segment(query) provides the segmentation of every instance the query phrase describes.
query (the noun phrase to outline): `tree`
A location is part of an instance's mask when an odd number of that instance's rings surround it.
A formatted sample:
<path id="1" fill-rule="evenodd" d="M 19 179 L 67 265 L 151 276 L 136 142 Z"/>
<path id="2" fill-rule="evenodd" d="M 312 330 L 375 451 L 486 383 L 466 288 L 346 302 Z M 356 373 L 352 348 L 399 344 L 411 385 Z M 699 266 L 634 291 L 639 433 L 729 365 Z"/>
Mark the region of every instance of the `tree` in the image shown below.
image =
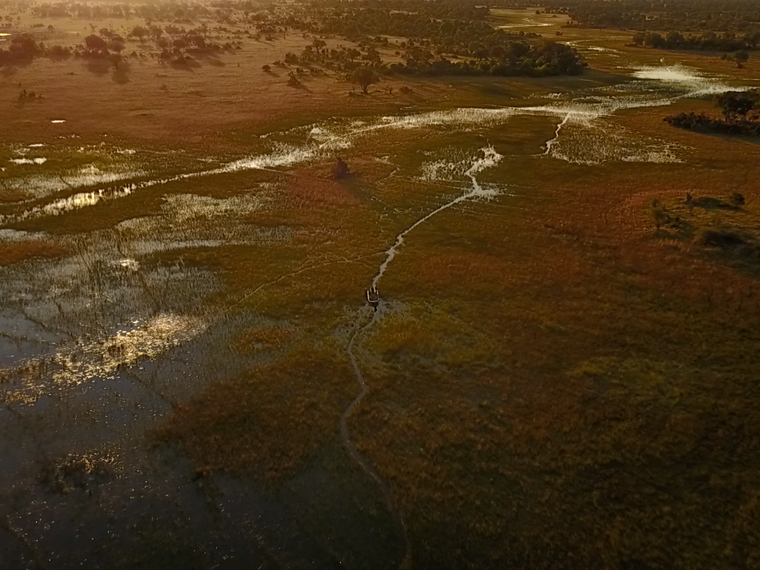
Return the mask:
<path id="1" fill-rule="evenodd" d="M 372 68 L 364 67 L 359 67 L 351 75 L 351 81 L 359 85 L 360 85 L 364 94 L 368 94 L 368 87 L 371 85 L 379 82 L 380 78 Z"/>
<path id="2" fill-rule="evenodd" d="M 670 223 L 671 219 L 666 209 L 659 200 L 655 199 L 650 203 L 649 213 L 650 217 L 656 228 L 659 231 L 661 227 Z"/>
<path id="3" fill-rule="evenodd" d="M 113 40 L 108 43 L 108 49 L 115 52 L 120 53 L 124 50 L 125 47 L 124 44 L 118 41 L 114 40 Z"/>
<path id="4" fill-rule="evenodd" d="M 139 26 L 135 26 L 129 34 L 129 37 L 136 37 L 142 42 L 146 36 L 148 36 L 150 32 L 145 27 L 137 25 Z"/>
<path id="5" fill-rule="evenodd" d="M 339 180 L 344 178 L 351 174 L 347 163 L 338 156 L 336 164 L 333 167 L 332 171 L 332 175 L 334 179 Z"/>
<path id="6" fill-rule="evenodd" d="M 745 198 L 742 194 L 737 192 L 733 192 L 730 199 L 731 205 L 737 208 L 743 207 L 745 203 Z"/>
<path id="7" fill-rule="evenodd" d="M 757 91 L 729 91 L 718 96 L 717 103 L 727 120 L 746 119 L 746 116 L 753 110 L 757 108 L 760 101 L 760 93 Z"/>
<path id="8" fill-rule="evenodd" d="M 7 53 L 7 57 L 11 60 L 19 61 L 26 60 L 30 60 L 40 54 L 43 50 L 29 34 L 24 33 L 13 37 L 11 44 Z"/>
<path id="9" fill-rule="evenodd" d="M 673 32 L 668 33 L 666 37 L 666 42 L 669 48 L 677 48 L 682 46 L 685 42 L 685 38 L 681 33 L 676 31 L 671 31 Z"/>
<path id="10" fill-rule="evenodd" d="M 742 68 L 749 58 L 749 53 L 745 50 L 739 50 L 734 54 L 733 59 L 736 63 L 738 68 Z"/>
<path id="11" fill-rule="evenodd" d="M 90 35 L 85 38 L 85 44 L 88 49 L 92 51 L 102 51 L 106 49 L 107 45 L 104 39 L 96 35 Z"/>
<path id="12" fill-rule="evenodd" d="M 262 66 L 262 70 L 266 73 L 270 73 L 271 71 L 271 67 L 267 64 L 266 64 Z"/>
<path id="13" fill-rule="evenodd" d="M 450 36 L 455 30 L 455 26 L 452 21 L 448 20 L 441 24 L 440 31 L 443 36 Z"/>

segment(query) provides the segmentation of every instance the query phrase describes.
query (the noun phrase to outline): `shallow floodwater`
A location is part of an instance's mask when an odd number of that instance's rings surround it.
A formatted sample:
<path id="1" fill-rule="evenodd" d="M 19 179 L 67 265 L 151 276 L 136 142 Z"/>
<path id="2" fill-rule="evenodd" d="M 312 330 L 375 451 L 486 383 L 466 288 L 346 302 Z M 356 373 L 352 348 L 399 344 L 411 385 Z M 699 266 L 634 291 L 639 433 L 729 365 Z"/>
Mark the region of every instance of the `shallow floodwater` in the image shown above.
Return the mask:
<path id="1" fill-rule="evenodd" d="M 266 248 L 298 243 L 297 230 L 286 225 L 256 225 L 256 219 L 287 191 L 288 179 L 250 183 L 232 196 L 216 197 L 183 191 L 184 182 L 201 180 L 210 185 L 223 176 L 258 171 L 285 174 L 295 167 L 332 161 L 341 150 L 380 147 L 385 133 L 417 130 L 431 141 L 461 132 L 480 143 L 454 148 L 447 142 L 402 166 L 388 148 L 378 160 L 407 172 L 409 184 L 430 184 L 439 189 L 435 200 L 416 204 L 403 231 L 370 245 L 376 286 L 395 266 L 393 262 L 414 244 L 415 232 L 444 210 L 462 208 L 474 201 L 498 203 L 526 190 L 513 183 L 512 160 L 539 170 L 546 164 L 599 165 L 613 161 L 659 163 L 685 161 L 689 149 L 624 131 L 612 121 L 614 114 L 637 108 L 670 105 L 674 100 L 726 91 L 728 84 L 681 67 L 639 69 L 623 84 L 530 101 L 528 105 L 502 108 L 467 108 L 347 120 L 340 118 L 261 137 L 261 153 L 223 159 L 164 157 L 159 164 L 142 150 L 102 148 L 89 165 L 70 167 L 64 154 L 78 149 L 35 145 L 13 150 L 3 182 L 6 188 L 17 188 L 26 198 L 0 212 L 0 245 L 36 242 L 54 242 L 66 253 L 51 260 L 39 259 L 0 267 L 0 365 L 3 381 L 0 387 L 0 485 L 7 490 L 0 504 L 0 550 L 34 567 L 36 556 L 60 568 L 86 558 L 101 568 L 114 562 L 107 545 L 140 549 L 147 539 L 133 529 L 144 524 L 158 535 L 173 527 L 184 540 L 178 564 L 222 564 L 234 568 L 338 566 L 340 562 L 330 550 L 334 541 L 362 567 L 379 555 L 390 565 L 403 557 L 403 537 L 395 535 L 387 546 L 365 530 L 363 504 L 375 504 L 379 491 L 352 468 L 350 457 L 336 473 L 318 463 L 291 480 L 277 497 L 228 477 L 216 476 L 203 486 L 185 478 L 191 467 L 172 451 L 146 449 L 145 432 L 212 382 L 234 375 L 249 364 L 227 347 L 236 333 L 267 321 L 267 315 L 229 311 L 236 299 L 218 300 L 224 285 L 212 268 L 180 262 L 177 251 L 235 245 Z M 58 235 L 18 231 L 8 226 L 34 220 L 57 219 L 85 211 L 96 217 L 101 209 L 140 194 L 162 196 L 153 211 L 115 223 L 111 229 Z M 489 132 L 505 132 L 518 117 L 534 118 L 546 127 L 548 138 L 514 156 L 500 154 L 488 141 Z M 340 519 L 333 533 L 314 530 L 325 517 Z M 62 466 L 51 479 L 43 476 L 51 465 Z M 317 503 L 315 496 L 331 496 L 331 504 Z M 282 276 L 274 273 L 268 282 L 274 288 Z M 92 540 L 106 546 L 93 553 Z M 246 298 L 260 293 L 253 285 Z M 394 310 L 385 304 L 381 316 Z"/>

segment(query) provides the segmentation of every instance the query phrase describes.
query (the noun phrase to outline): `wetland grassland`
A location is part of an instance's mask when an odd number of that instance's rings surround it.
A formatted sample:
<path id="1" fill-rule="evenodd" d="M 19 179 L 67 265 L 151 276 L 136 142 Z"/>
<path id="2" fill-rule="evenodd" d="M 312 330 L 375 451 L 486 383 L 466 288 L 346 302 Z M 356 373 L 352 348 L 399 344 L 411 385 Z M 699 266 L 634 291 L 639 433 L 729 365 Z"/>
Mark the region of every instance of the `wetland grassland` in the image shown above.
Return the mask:
<path id="1" fill-rule="evenodd" d="M 304 73 L 295 87 L 277 61 L 312 44 L 316 35 L 281 25 L 255 37 L 242 7 L 182 16 L 207 24 L 206 40 L 237 46 L 184 63 L 159 63 L 150 42 L 127 35 L 146 18 L 51 17 L 5 7 L 14 31 L 44 34 L 46 43 L 79 44 L 94 28 L 109 27 L 126 37 L 125 65 L 43 58 L 0 68 L 0 543 L 0 568 L 293 568 L 738 569 L 760 567 L 760 196 L 760 147 L 756 139 L 708 135 L 670 127 L 663 119 L 676 113 L 709 111 L 715 94 L 757 86 L 760 64 L 752 59 L 740 70 L 717 57 L 634 48 L 628 32 L 561 27 L 566 20 L 532 10 L 492 9 L 490 25 L 539 34 L 574 46 L 589 65 L 581 75 L 534 77 L 389 75 L 362 96 L 335 70 Z M 366 302 L 365 291 L 376 284 L 381 294 L 376 313 Z M 353 174 L 337 180 L 331 174 L 339 156 Z M 327 46 L 367 45 L 326 35 Z M 390 61 L 400 60 L 393 46 L 377 49 Z"/>

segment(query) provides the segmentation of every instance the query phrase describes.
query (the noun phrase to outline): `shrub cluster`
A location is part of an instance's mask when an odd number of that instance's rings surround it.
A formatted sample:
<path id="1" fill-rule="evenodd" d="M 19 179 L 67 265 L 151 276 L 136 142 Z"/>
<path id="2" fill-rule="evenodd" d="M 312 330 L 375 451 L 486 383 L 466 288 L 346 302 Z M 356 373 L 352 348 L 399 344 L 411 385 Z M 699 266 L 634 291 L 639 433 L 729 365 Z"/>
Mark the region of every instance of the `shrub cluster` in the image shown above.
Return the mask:
<path id="1" fill-rule="evenodd" d="M 749 91 L 729 91 L 720 95 L 715 100 L 716 104 L 720 109 L 724 119 L 716 119 L 705 114 L 685 113 L 667 117 L 663 120 L 671 125 L 680 128 L 731 135 L 760 136 L 760 91 L 756 90 Z"/>
<path id="2" fill-rule="evenodd" d="M 684 113 L 664 118 L 665 122 L 675 127 L 684 129 L 730 135 L 751 136 L 760 136 L 760 122 L 748 120 L 729 121 L 721 119 L 717 119 L 704 114 Z"/>
<path id="3" fill-rule="evenodd" d="M 633 36 L 633 41 L 635 45 L 661 49 L 670 49 L 733 52 L 743 50 L 756 50 L 760 41 L 760 31 L 749 33 L 739 37 L 730 31 L 719 35 L 713 32 L 706 32 L 700 35 L 690 35 L 686 36 L 679 32 L 674 31 L 669 33 L 664 37 L 657 32 L 638 33 Z"/>
<path id="4" fill-rule="evenodd" d="M 669 30 L 730 32 L 741 33 L 760 31 L 760 4 L 755 0 L 619 0 L 607 2 L 596 0 L 544 0 L 540 5 L 548 11 L 567 15 L 571 20 L 571 25 L 590 28 L 615 28 L 620 29 L 670 31 Z M 507 6 L 524 6 L 525 2 L 521 0 L 496 0 L 492 5 Z"/>
<path id="5" fill-rule="evenodd" d="M 30 34 L 20 34 L 13 37 L 7 50 L 0 49 L 0 66 L 25 63 L 31 61 L 36 57 L 43 54 L 43 47 L 38 44 Z"/>

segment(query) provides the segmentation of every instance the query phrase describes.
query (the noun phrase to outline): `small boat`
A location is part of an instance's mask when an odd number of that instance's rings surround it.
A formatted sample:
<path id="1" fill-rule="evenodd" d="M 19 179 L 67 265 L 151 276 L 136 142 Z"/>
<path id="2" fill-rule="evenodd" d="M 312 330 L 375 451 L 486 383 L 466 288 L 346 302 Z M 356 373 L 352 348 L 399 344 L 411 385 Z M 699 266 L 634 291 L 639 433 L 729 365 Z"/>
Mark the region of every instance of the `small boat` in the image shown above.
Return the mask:
<path id="1" fill-rule="evenodd" d="M 366 297 L 367 301 L 374 309 L 376 312 L 380 301 L 380 296 L 377 287 L 373 286 L 368 290 L 366 292 Z"/>

